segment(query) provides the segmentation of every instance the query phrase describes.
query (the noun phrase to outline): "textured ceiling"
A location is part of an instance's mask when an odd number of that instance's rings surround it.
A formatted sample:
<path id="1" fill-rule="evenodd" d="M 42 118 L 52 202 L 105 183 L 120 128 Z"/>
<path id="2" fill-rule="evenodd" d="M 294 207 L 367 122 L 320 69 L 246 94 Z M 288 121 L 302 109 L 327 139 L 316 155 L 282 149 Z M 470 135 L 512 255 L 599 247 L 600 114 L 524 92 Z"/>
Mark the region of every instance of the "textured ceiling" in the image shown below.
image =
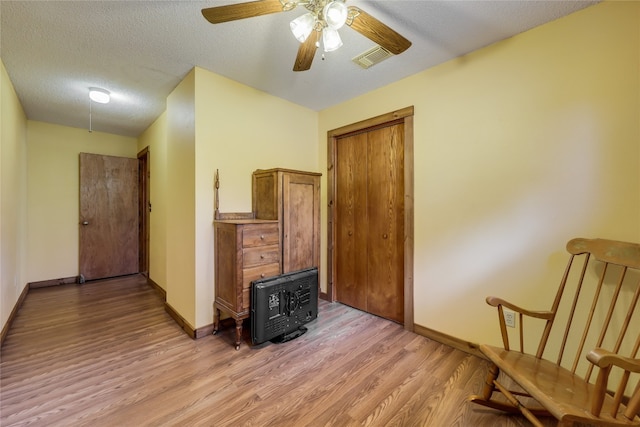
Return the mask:
<path id="1" fill-rule="evenodd" d="M 413 44 L 407 51 L 366 70 L 355 65 L 351 59 L 375 45 L 347 26 L 340 30 L 344 45 L 339 50 L 323 55 L 319 48 L 310 71 L 292 72 L 298 44 L 289 31 L 288 22 L 306 11 L 300 6 L 292 11 L 214 25 L 202 18 L 201 9 L 240 1 L 18 1 L 1 0 L 0 55 L 21 102 L 29 119 L 82 128 L 89 127 L 88 87 L 103 87 L 112 93 L 112 102 L 106 105 L 92 104 L 92 126 L 94 130 L 129 136 L 139 136 L 164 110 L 167 96 L 195 65 L 276 96 L 318 111 L 563 16 L 593 4 L 598 1 L 565 0 L 545 1 L 527 0 L 453 1 L 349 0 L 347 4 L 358 6 L 411 40 Z"/>

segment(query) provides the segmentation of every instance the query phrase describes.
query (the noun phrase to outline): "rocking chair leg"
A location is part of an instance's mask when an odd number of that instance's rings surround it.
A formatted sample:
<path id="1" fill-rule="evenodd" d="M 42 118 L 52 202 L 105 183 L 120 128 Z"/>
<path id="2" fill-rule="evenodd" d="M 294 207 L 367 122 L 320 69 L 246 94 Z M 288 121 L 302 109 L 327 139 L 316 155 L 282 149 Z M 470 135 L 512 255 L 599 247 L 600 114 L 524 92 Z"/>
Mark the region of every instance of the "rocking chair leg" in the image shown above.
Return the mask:
<path id="1" fill-rule="evenodd" d="M 495 389 L 494 381 L 498 378 L 499 373 L 499 369 L 495 364 L 491 364 L 482 392 L 482 399 L 486 400 L 490 400 Z"/>
<path id="2" fill-rule="evenodd" d="M 514 413 L 519 412 L 517 409 L 504 404 L 504 403 L 492 401 L 491 398 L 495 389 L 494 381 L 496 380 L 499 374 L 499 368 L 495 365 L 491 363 L 481 395 L 473 395 L 468 398 L 469 401 L 480 405 Z"/>

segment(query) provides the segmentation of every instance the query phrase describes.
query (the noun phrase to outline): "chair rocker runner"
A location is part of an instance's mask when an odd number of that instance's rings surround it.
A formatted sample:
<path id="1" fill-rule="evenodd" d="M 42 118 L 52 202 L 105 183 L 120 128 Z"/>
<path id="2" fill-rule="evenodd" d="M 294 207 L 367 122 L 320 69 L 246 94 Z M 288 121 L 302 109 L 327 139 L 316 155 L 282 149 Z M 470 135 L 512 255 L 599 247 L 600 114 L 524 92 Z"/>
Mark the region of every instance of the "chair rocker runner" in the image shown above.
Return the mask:
<path id="1" fill-rule="evenodd" d="M 640 311 L 637 307 L 640 294 L 640 244 L 601 239 L 576 239 L 569 241 L 566 247 L 570 257 L 550 311 L 533 311 L 524 309 L 496 297 L 487 297 L 487 303 L 497 309 L 504 348 L 480 344 L 480 351 L 491 362 L 482 394 L 469 397 L 469 401 L 491 408 L 514 413 L 521 412 L 534 426 L 542 426 L 539 416 L 554 416 L 558 421 L 557 426 L 569 426 L 575 423 L 598 426 L 640 426 Z M 525 353 L 523 319 L 527 322 L 542 321 L 544 328 L 535 355 Z M 505 308 L 515 312 L 520 327 L 514 332 L 519 336 L 519 351 L 511 349 L 504 313 Z M 510 378 L 523 391 L 508 390 L 499 379 L 500 373 Z M 527 407 L 522 403 L 530 398 L 538 402 L 540 407 Z M 501 393 L 505 399 L 495 399 Z"/>

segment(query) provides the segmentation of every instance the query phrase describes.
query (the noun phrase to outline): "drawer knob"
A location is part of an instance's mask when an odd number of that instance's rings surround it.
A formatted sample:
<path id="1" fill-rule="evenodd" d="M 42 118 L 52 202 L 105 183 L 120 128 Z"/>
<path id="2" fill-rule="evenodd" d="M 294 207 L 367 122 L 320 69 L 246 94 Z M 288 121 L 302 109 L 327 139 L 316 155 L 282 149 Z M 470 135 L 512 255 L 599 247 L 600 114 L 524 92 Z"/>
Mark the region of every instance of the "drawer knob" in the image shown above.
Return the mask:
<path id="1" fill-rule="evenodd" d="M 261 278 L 264 278 L 265 276 L 265 275 L 263 272 L 261 275 Z"/>
<path id="2" fill-rule="evenodd" d="M 265 236 L 264 238 L 264 235 L 261 235 L 260 238 L 262 240 L 264 240 Z"/>
<path id="3" fill-rule="evenodd" d="M 264 259 L 264 255 L 260 255 L 260 258 L 263 259 Z"/>

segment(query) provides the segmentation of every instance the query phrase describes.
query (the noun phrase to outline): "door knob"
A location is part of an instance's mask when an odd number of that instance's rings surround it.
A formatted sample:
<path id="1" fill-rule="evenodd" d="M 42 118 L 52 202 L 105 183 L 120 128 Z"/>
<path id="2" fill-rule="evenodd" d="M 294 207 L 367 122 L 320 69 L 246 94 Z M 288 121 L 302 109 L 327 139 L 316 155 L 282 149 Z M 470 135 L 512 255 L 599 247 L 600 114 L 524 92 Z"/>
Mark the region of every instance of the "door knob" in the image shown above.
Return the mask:
<path id="1" fill-rule="evenodd" d="M 87 226 L 85 225 L 89 225 L 89 222 L 88 221 L 84 221 L 83 220 L 82 225 Z"/>

